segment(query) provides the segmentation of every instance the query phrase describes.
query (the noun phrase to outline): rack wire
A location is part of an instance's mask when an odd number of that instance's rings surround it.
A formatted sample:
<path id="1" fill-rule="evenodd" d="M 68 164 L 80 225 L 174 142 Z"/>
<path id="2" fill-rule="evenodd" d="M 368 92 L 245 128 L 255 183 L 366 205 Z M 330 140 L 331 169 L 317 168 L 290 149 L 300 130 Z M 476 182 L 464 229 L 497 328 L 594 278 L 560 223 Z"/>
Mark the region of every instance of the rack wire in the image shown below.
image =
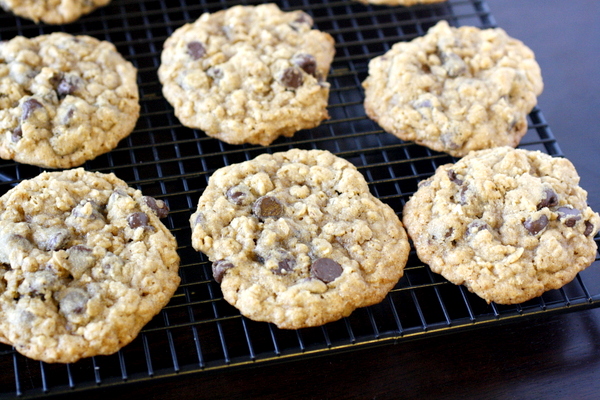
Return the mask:
<path id="1" fill-rule="evenodd" d="M 165 200 L 172 211 L 165 223 L 178 240 L 182 283 L 170 303 L 147 325 L 133 342 L 113 355 L 94 357 L 67 365 L 38 362 L 22 356 L 6 345 L 0 345 L 0 396 L 30 398 L 113 386 L 273 361 L 293 360 L 334 351 L 346 351 L 484 326 L 504 324 L 516 319 L 594 308 L 600 305 L 599 260 L 565 287 L 523 304 L 513 306 L 489 305 L 460 286 L 452 285 L 421 263 L 412 250 L 403 278 L 382 303 L 355 311 L 350 317 L 319 327 L 292 331 L 280 330 L 270 324 L 248 320 L 224 301 L 218 285 L 211 277 L 211 269 L 207 258 L 192 249 L 188 220 L 211 174 L 220 167 L 251 159 L 264 152 L 284 151 L 291 148 L 326 149 L 354 163 L 367 179 L 372 193 L 391 206 L 400 215 L 405 202 L 416 191 L 418 182 L 432 175 L 438 166 L 455 160 L 450 156 L 395 138 L 366 117 L 362 104 L 364 96 L 360 83 L 366 78 L 368 61 L 386 51 L 395 43 L 422 35 L 439 20 L 446 19 L 454 26 L 471 25 L 486 28 L 496 25 L 485 2 L 477 0 L 449 0 L 443 3 L 411 7 L 365 6 L 353 0 L 337 1 L 277 0 L 283 10 L 302 9 L 312 15 L 318 28 L 331 34 L 336 40 L 336 55 L 328 80 L 331 84 L 329 111 L 332 118 L 316 128 L 299 132 L 292 138 L 280 138 L 269 147 L 229 145 L 181 125 L 163 96 L 156 74 L 163 42 L 179 26 L 195 20 L 204 12 L 212 12 L 238 4 L 255 4 L 259 1 L 199 0 L 114 0 L 109 5 L 67 26 L 38 25 L 5 12 L 0 14 L 0 40 L 6 40 L 18 35 L 30 37 L 57 31 L 88 35 L 113 42 L 122 54 L 137 67 L 141 101 L 141 115 L 134 132 L 112 151 L 84 164 L 87 170 L 112 172 L 146 194 Z M 561 150 L 540 110 L 536 107 L 529 116 L 529 129 L 520 147 L 562 156 Z M 34 177 L 41 172 L 41 168 L 0 160 L 0 195 L 22 180 Z"/>

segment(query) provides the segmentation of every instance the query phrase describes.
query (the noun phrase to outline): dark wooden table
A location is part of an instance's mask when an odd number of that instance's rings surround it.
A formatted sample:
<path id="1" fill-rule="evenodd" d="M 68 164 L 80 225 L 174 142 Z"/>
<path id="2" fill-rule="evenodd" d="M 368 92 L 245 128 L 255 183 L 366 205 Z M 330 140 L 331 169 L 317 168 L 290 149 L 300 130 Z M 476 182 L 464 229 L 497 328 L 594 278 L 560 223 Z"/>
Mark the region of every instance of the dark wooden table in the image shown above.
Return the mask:
<path id="1" fill-rule="evenodd" d="M 448 399 L 461 398 L 496 399 L 600 399 L 600 309 L 596 309 L 530 320 L 517 320 L 510 324 L 433 337 L 300 361 L 186 376 L 154 384 L 127 386 L 82 396 L 87 399 L 112 397 L 153 399 L 174 398 L 190 398 L 231 399 L 237 398 L 288 399 Z M 598 123 L 600 100 L 600 3 L 589 0 L 487 0 L 498 25 L 506 29 L 509 34 L 522 40 L 534 50 L 543 72 L 546 87 L 539 103 L 565 155 L 573 161 L 582 176 L 582 185 L 590 194 L 590 205 L 600 211 L 600 145 Z"/>

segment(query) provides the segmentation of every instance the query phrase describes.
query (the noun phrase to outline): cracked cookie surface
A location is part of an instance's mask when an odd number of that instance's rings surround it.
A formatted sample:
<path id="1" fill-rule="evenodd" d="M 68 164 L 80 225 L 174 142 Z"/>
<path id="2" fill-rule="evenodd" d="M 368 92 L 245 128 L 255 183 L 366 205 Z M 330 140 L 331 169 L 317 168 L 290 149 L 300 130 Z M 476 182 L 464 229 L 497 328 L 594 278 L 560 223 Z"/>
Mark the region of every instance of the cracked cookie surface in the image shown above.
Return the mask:
<path id="1" fill-rule="evenodd" d="M 90 13 L 97 8 L 108 4 L 111 0 L 0 0 L 0 6 L 6 10 L 12 12 L 16 15 L 32 20 L 37 23 L 40 21 L 50 24 L 66 24 L 75 21 L 83 15 Z"/>
<path id="2" fill-rule="evenodd" d="M 450 281 L 458 285 L 463 284 L 470 290 L 487 301 L 503 304 L 516 304 L 534 298 L 551 289 L 558 289 L 572 280 L 576 274 L 589 266 L 595 259 L 597 248 L 594 237 L 600 226 L 600 217 L 587 206 L 587 193 L 579 185 L 579 177 L 571 162 L 563 158 L 554 158 L 542 152 L 501 147 L 473 152 L 456 163 L 440 166 L 432 177 L 422 182 L 403 210 L 403 221 L 421 260 Z"/>
<path id="3" fill-rule="evenodd" d="M 87 172 L 80 168 L 68 171 L 45 173 L 21 183 L 0 198 L 0 341 L 14 346 L 17 351 L 31 358 L 48 362 L 70 363 L 84 357 L 112 354 L 133 340 L 144 325 L 165 306 L 179 285 L 177 245 L 175 239 L 158 218 L 165 215 L 168 209 L 162 201 L 144 195 L 113 175 Z"/>
<path id="4" fill-rule="evenodd" d="M 197 211 L 191 216 L 192 244 L 195 249 L 204 252 L 213 263 L 213 276 L 220 284 L 225 299 L 240 310 L 242 314 L 254 320 L 273 322 L 280 328 L 293 329 L 320 325 L 347 316 L 355 309 L 380 302 L 395 285 L 403 274 L 409 251 L 409 244 L 402 224 L 393 209 L 370 194 L 365 179 L 351 163 L 326 151 L 293 149 L 286 152 L 261 155 L 252 160 L 219 169 L 211 176 L 208 186 L 199 199 Z"/>
<path id="5" fill-rule="evenodd" d="M 111 150 L 134 129 L 140 110 L 138 89 L 136 81 L 137 69 L 119 54 L 113 44 L 87 36 L 74 36 L 64 33 L 54 33 L 33 38 L 17 37 L 0 43 L 0 157 L 48 168 L 72 168 Z"/>
<path id="6" fill-rule="evenodd" d="M 193 23 L 185 25 L 175 31 L 165 42 L 158 73 L 164 95 L 174 108 L 176 115 L 183 125 L 203 130 L 206 134 L 231 144 L 252 143 L 266 146 L 280 136 L 292 136 L 296 131 L 315 127 L 329 117 L 327 110 L 329 87 L 326 79 L 335 51 L 333 38 L 328 34 L 312 28 L 313 19 L 303 11 L 282 12 L 274 3 L 256 6 L 236 6 L 212 14 L 206 13 Z"/>
<path id="7" fill-rule="evenodd" d="M 446 152 L 457 157 L 465 156 L 469 151 L 504 146 L 516 147 L 527 131 L 527 115 L 537 103 L 537 96 L 544 90 L 540 68 L 535 60 L 533 52 L 521 42 L 508 36 L 501 28 L 481 30 L 475 27 L 450 27 L 446 21 L 440 21 L 423 36 L 408 42 L 397 43 L 386 53 L 370 61 L 368 78 L 362 83 L 365 90 L 364 104 L 367 115 L 376 122 L 386 131 L 404 140 L 413 141 L 437 151 Z"/>

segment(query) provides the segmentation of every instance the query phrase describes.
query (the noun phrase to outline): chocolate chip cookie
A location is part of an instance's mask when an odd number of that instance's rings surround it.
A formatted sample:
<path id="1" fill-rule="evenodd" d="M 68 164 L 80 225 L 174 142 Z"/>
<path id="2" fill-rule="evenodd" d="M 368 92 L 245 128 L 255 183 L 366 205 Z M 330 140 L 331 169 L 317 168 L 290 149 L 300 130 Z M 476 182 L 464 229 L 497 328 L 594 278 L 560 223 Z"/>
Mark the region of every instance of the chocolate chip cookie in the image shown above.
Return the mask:
<path id="1" fill-rule="evenodd" d="M 75 21 L 83 15 L 87 14 L 93 11 L 97 8 L 108 4 L 111 0 L 0 0 L 0 6 L 7 11 L 11 11 L 17 15 L 37 22 L 41 21 L 50 24 L 66 24 Z"/>
<path id="2" fill-rule="evenodd" d="M 136 81 L 137 69 L 122 57 L 111 43 L 86 36 L 74 36 L 64 33 L 54 33 L 33 38 L 17 37 L 0 43 L 0 157 L 47 168 L 70 168 L 81 164 L 111 150 L 134 129 L 139 113 L 139 96 Z"/>
<path id="3" fill-rule="evenodd" d="M 488 302 L 507 304 L 520 303 L 538 296 L 548 290 L 561 288 L 595 260 L 597 246 L 593 238 L 600 226 L 600 217 L 587 206 L 587 193 L 578 185 L 579 177 L 571 162 L 563 158 L 554 158 L 542 152 L 500 147 L 473 152 L 456 163 L 439 167 L 434 175 L 421 183 L 419 189 L 403 208 L 403 221 L 421 260 L 454 284 L 463 284 L 470 290 Z"/>
<path id="4" fill-rule="evenodd" d="M 167 303 L 179 285 L 177 245 L 175 239 L 158 218 L 169 211 L 164 201 L 144 196 L 113 175 L 87 172 L 80 168 L 61 172 L 44 173 L 32 179 L 24 181 L 0 197 L 0 341 L 13 345 L 17 351 L 31 358 L 48 362 L 70 363 L 84 357 L 114 353 L 133 340 L 144 325 Z"/>
<path id="5" fill-rule="evenodd" d="M 502 29 L 481 29 L 474 27 L 453 28 L 445 21 L 440 21 L 423 36 L 408 42 L 397 43 L 386 53 L 369 61 L 369 75 L 363 83 L 365 90 L 364 104 L 367 115 L 374 120 L 386 131 L 404 140 L 413 141 L 437 151 L 446 152 L 457 157 L 462 157 L 470 151 L 501 146 L 516 147 L 527 131 L 527 115 L 537 103 L 537 96 L 542 93 L 543 85 L 540 69 L 531 50 L 521 42 L 508 36 Z"/>
<path id="6" fill-rule="evenodd" d="M 176 115 L 184 126 L 203 130 L 206 134 L 231 144 L 252 143 L 266 146 L 280 136 L 292 136 L 296 131 L 315 127 L 329 117 L 326 109 L 330 89 L 326 79 L 335 52 L 333 39 L 329 34 L 312 29 L 313 19 L 303 11 L 282 12 L 274 3 L 255 6 L 237 6 L 211 14 L 203 14 L 199 19 L 176 30 L 165 42 L 158 73 L 164 95 L 174 108 Z"/>
<path id="7" fill-rule="evenodd" d="M 214 279 L 219 282 L 225 299 L 252 320 L 274 322 L 278 327 L 288 329 L 316 326 L 348 316 L 354 309 L 380 302 L 395 285 L 403 274 L 410 247 L 403 227 L 394 210 L 370 194 L 365 179 L 351 163 L 326 151 L 293 149 L 286 152 L 261 155 L 252 160 L 218 169 L 211 177 L 208 186 L 200 198 L 197 210 L 191 217 L 193 247 L 207 254 L 211 261 Z"/>

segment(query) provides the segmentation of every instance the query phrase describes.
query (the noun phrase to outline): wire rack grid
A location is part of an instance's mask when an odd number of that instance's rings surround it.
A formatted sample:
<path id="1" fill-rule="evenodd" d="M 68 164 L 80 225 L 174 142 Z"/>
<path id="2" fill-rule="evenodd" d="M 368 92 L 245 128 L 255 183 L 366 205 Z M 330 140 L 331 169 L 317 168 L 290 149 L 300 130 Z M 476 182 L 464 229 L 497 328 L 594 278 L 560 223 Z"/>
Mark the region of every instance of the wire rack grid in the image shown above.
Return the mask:
<path id="1" fill-rule="evenodd" d="M 364 98 L 361 83 L 366 77 L 368 60 L 387 51 L 394 43 L 418 37 L 443 18 L 455 26 L 472 25 L 484 28 L 496 26 L 485 2 L 477 0 L 454 0 L 426 6 L 402 7 L 366 6 L 354 0 L 336 1 L 281 0 L 276 2 L 284 10 L 302 9 L 312 15 L 318 28 L 331 34 L 336 39 L 336 55 L 328 80 L 331 84 L 329 107 L 330 119 L 316 128 L 299 132 L 292 138 L 280 138 L 269 147 L 229 145 L 181 125 L 163 96 L 157 74 L 163 41 L 178 27 L 196 19 L 204 12 L 212 12 L 238 4 L 257 4 L 257 1 L 113 0 L 109 5 L 69 25 L 57 26 L 38 25 L 5 12 L 0 14 L 0 40 L 20 35 L 31 37 L 56 31 L 88 35 L 114 43 L 122 54 L 138 68 L 141 114 L 135 131 L 112 151 L 84 164 L 86 170 L 112 172 L 133 186 L 168 203 L 171 211 L 166 223 L 178 240 L 182 283 L 172 300 L 142 331 L 132 343 L 113 355 L 88 358 L 73 364 L 48 364 L 23 357 L 6 345 L 0 345 L 0 396 L 30 398 L 113 386 L 272 361 L 293 360 L 333 351 L 349 351 L 377 344 L 391 343 L 488 325 L 505 323 L 515 319 L 591 308 L 600 305 L 598 261 L 562 289 L 549 292 L 537 299 L 515 306 L 489 305 L 463 288 L 450 284 L 423 265 L 412 250 L 403 278 L 382 303 L 356 311 L 349 317 L 322 327 L 288 331 L 246 319 L 224 301 L 218 285 L 212 278 L 210 265 L 206 257 L 192 249 L 188 219 L 211 174 L 220 167 L 251 159 L 264 152 L 284 151 L 291 148 L 326 149 L 354 163 L 366 178 L 373 194 L 391 206 L 400 216 L 404 204 L 415 191 L 419 181 L 432 175 L 437 167 L 455 160 L 449 156 L 393 137 L 367 118 L 362 105 Z M 529 115 L 529 130 L 519 147 L 538 150 L 557 156 L 563 156 L 540 110 L 536 108 Z M 0 160 L 0 195 L 22 180 L 35 177 L 41 168 Z"/>

